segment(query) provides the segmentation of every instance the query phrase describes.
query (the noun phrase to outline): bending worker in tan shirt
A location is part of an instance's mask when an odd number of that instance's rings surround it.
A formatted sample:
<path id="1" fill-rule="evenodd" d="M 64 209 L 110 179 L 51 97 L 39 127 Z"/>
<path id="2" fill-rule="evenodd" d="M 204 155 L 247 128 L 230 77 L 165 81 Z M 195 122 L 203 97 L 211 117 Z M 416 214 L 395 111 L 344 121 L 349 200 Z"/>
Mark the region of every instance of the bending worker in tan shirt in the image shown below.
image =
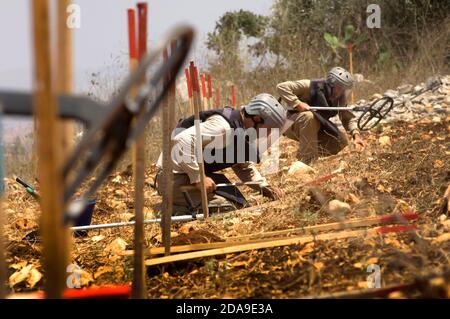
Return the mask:
<path id="1" fill-rule="evenodd" d="M 250 187 L 261 193 L 265 197 L 276 199 L 282 195 L 282 191 L 275 187 L 271 187 L 254 165 L 260 160 L 259 156 L 264 150 L 259 148 L 258 142 L 266 132 L 271 135 L 285 124 L 286 118 L 286 111 L 272 95 L 262 93 L 256 96 L 247 104 L 238 109 L 226 108 L 218 110 L 200 111 L 200 127 L 206 176 L 204 182 L 208 195 L 209 207 L 221 212 L 234 209 L 236 204 L 245 205 L 244 203 L 230 200 L 222 190 L 216 189 L 216 183 L 223 183 L 224 176 L 217 173 L 230 167 L 242 182 L 258 182 Z M 194 125 L 194 117 L 192 116 L 180 121 L 177 126 L 177 130 L 173 135 L 172 140 L 174 144 L 172 151 L 173 172 L 174 176 L 173 184 L 174 198 L 174 215 L 180 215 L 190 213 L 189 204 L 180 189 L 181 186 L 189 184 L 193 185 L 199 190 L 188 193 L 194 207 L 199 207 L 201 202 L 200 190 L 201 186 L 199 168 L 195 147 L 197 138 Z M 162 177 L 162 156 L 160 155 L 157 165 L 156 187 L 161 194 L 162 190 L 159 182 Z M 239 193 L 238 189 L 231 189 L 231 193 Z"/>
<path id="2" fill-rule="evenodd" d="M 277 91 L 281 98 L 288 106 L 288 119 L 293 123 L 284 135 L 299 142 L 299 147 L 297 158 L 304 163 L 309 163 L 321 156 L 326 156 L 336 154 L 346 146 L 348 145 L 348 139 L 345 133 L 337 129 L 335 125 L 328 120 L 338 114 L 342 124 L 347 132 L 353 139 L 355 144 L 363 147 L 366 145 L 360 136 L 355 115 L 351 112 L 346 110 L 340 111 L 330 111 L 326 110 L 312 111 L 308 107 L 313 106 L 345 107 L 347 104 L 347 99 L 353 87 L 353 79 L 350 73 L 344 69 L 339 67 L 334 67 L 328 74 L 326 79 L 314 80 L 305 79 L 296 81 L 289 81 L 281 83 L 277 85 Z"/>

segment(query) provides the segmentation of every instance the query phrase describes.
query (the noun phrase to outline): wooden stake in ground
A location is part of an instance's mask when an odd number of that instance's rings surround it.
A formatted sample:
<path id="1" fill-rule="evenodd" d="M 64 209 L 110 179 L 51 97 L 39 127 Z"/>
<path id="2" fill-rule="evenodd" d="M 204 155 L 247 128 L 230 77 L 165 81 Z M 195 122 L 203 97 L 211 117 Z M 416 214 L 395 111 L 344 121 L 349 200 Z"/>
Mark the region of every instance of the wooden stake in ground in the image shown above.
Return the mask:
<path id="1" fill-rule="evenodd" d="M 207 96 L 207 92 L 205 80 L 205 74 L 202 73 L 201 76 L 201 80 L 202 98 L 202 109 L 203 111 L 208 109 Z"/>
<path id="2" fill-rule="evenodd" d="M 43 242 L 43 249 L 45 276 L 45 290 L 46 298 L 61 298 L 66 282 L 66 262 L 68 254 L 66 233 L 62 223 L 63 219 L 61 156 L 60 134 L 57 123 L 57 103 L 52 81 L 50 45 L 49 14 L 48 0 L 34 0 L 32 4 L 35 61 L 34 74 L 34 109 L 38 125 L 37 132 L 38 169 L 41 189 L 41 206 L 42 210 L 41 227 Z"/>
<path id="3" fill-rule="evenodd" d="M 314 225 L 297 228 L 252 234 L 226 238 L 225 241 L 219 242 L 184 245 L 171 247 L 171 253 L 177 253 L 211 249 L 229 247 L 253 243 L 266 242 L 283 239 L 282 237 L 297 235 L 316 235 L 321 232 L 345 230 L 362 227 L 367 227 L 375 225 L 402 224 L 407 228 L 394 226 L 380 227 L 376 230 L 380 233 L 395 232 L 399 232 L 411 230 L 414 226 L 407 223 L 409 221 L 413 221 L 419 218 L 418 214 L 414 212 L 408 212 L 406 213 L 397 215 L 395 214 L 379 216 L 374 216 L 349 220 L 343 223 L 339 222 Z M 156 247 L 148 249 L 146 255 L 157 255 L 165 253 L 161 247 Z M 133 256 L 133 251 L 126 251 L 124 255 L 129 256 Z"/>
<path id="4" fill-rule="evenodd" d="M 57 17 L 58 21 L 57 38 L 57 77 L 56 81 L 58 94 L 66 94 L 68 95 L 72 93 L 73 85 L 73 39 L 71 30 L 67 26 L 67 7 L 71 4 L 72 0 L 60 0 L 56 2 L 57 4 Z M 74 146 L 75 128 L 73 121 L 66 120 L 61 122 L 62 140 L 62 147 L 61 151 L 63 160 L 65 160 Z"/>
<path id="5" fill-rule="evenodd" d="M 170 123 L 171 127 L 170 125 L 171 132 L 175 127 L 177 123 L 175 118 L 176 114 L 176 90 L 177 92 L 176 85 L 176 79 L 170 89 L 169 100 L 169 102 L 173 104 L 173 107 L 168 110 L 173 114 L 170 114 L 170 118 L 172 119 Z M 176 40 L 172 40 L 174 41 L 171 41 L 171 55 L 173 55 L 177 48 L 178 44 Z"/>
<path id="6" fill-rule="evenodd" d="M 143 212 L 144 202 L 144 197 L 145 161 L 145 133 L 141 133 L 137 138 L 133 146 L 133 173 L 134 187 L 135 217 L 134 240 L 135 249 L 134 262 L 134 270 L 132 296 L 135 299 L 146 299 L 146 289 L 143 248 L 144 250 L 144 216 Z M 138 61 L 142 60 L 147 51 L 147 3 L 138 3 L 137 7 L 138 21 Z M 136 47 L 135 42 L 135 27 L 134 11 L 128 11 L 129 23 L 130 47 L 130 68 L 133 68 L 133 58 L 135 58 Z"/>
<path id="7" fill-rule="evenodd" d="M 353 68 L 352 51 L 353 51 L 352 44 L 350 41 L 348 44 L 349 63 L 349 71 L 353 76 Z M 354 101 L 354 94 L 352 90 L 351 97 L 351 102 L 353 105 Z"/>
<path id="8" fill-rule="evenodd" d="M 163 216 L 161 220 L 162 236 L 164 249 L 164 253 L 166 256 L 170 255 L 171 239 L 171 218 L 173 210 L 173 168 L 171 156 L 172 144 L 172 134 L 175 124 L 176 87 L 175 83 L 170 87 L 168 95 L 164 101 L 163 110 L 163 177 L 164 183 L 163 206 Z M 176 41 L 171 41 L 171 55 L 176 51 L 177 45 Z M 168 53 L 166 48 L 163 53 L 165 62 L 168 62 Z M 166 82 L 170 81 L 170 78 L 166 78 Z"/>
<path id="9" fill-rule="evenodd" d="M 5 189 L 4 182 L 4 173 L 3 142 L 2 138 L 3 134 L 1 119 L 0 117 L 0 299 L 4 299 L 6 296 L 6 289 L 5 284 L 7 276 L 6 259 L 5 261 L 6 255 L 5 245 L 4 238 L 4 223 L 6 219 L 4 215 L 3 208 L 3 198 Z"/>
<path id="10" fill-rule="evenodd" d="M 181 261 L 226 254 L 255 250 L 293 245 L 303 244 L 315 241 L 321 241 L 336 240 L 352 238 L 372 238 L 387 233 L 399 233 L 412 231 L 416 228 L 412 225 L 402 227 L 398 226 L 394 229 L 389 229 L 385 227 L 379 227 L 361 230 L 354 230 L 320 234 L 316 236 L 310 235 L 281 239 L 277 239 L 269 241 L 264 241 L 253 243 L 237 245 L 227 247 L 191 252 L 146 260 L 146 266 L 151 266 L 169 263 L 172 262 Z"/>
<path id="11" fill-rule="evenodd" d="M 234 83 L 231 87 L 232 99 L 232 104 L 233 108 L 236 108 L 237 106 L 236 95 L 236 91 Z"/>
<path id="12" fill-rule="evenodd" d="M 219 87 L 216 87 L 215 91 L 216 97 L 216 109 L 219 109 L 220 107 L 220 91 Z"/>
<path id="13" fill-rule="evenodd" d="M 196 156 L 199 167 L 201 189 L 202 209 L 206 220 L 209 216 L 208 203 L 208 199 L 204 182 L 205 182 L 205 174 L 203 156 L 202 142 L 202 138 L 200 126 L 200 122 L 199 111 L 201 103 L 200 96 L 200 91 L 197 68 L 195 67 L 194 62 L 190 62 L 190 72 L 191 80 L 193 95 L 193 100 L 195 120 L 196 142 L 195 148 L 196 150 Z"/>
<path id="14" fill-rule="evenodd" d="M 163 104 L 162 132 L 163 146 L 163 190 L 164 188 L 163 197 L 163 201 L 161 225 L 162 231 L 162 238 L 166 256 L 170 254 L 170 244 L 171 240 L 170 236 L 171 224 L 171 218 L 173 207 L 173 174 L 171 154 L 171 137 L 172 131 L 171 129 L 174 116 L 174 111 L 173 113 L 174 106 L 173 89 L 171 88 L 168 96 L 164 99 Z M 168 62 L 168 54 L 167 49 L 164 49 L 163 56 L 165 62 Z M 165 78 L 166 84 L 171 79 Z"/>

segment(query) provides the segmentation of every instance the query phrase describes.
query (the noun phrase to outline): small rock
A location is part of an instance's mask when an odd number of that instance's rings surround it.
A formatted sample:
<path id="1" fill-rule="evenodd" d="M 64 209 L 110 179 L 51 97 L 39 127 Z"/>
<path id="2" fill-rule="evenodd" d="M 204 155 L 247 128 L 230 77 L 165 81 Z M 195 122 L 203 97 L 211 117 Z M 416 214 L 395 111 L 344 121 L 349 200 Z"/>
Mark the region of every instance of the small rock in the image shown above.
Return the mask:
<path id="1" fill-rule="evenodd" d="M 421 91 L 422 91 L 423 87 L 420 85 L 416 85 L 413 90 L 413 92 L 417 94 L 418 93 Z"/>
<path id="2" fill-rule="evenodd" d="M 432 118 L 432 122 L 435 123 L 441 123 L 441 118 L 437 116 L 436 116 Z"/>
<path id="3" fill-rule="evenodd" d="M 104 239 L 106 237 L 102 235 L 98 235 L 93 237 L 90 239 L 94 242 L 98 242 Z"/>
<path id="4" fill-rule="evenodd" d="M 342 219 L 346 217 L 344 216 L 351 211 L 351 208 L 349 204 L 342 202 L 338 200 L 333 200 L 328 203 L 328 207 L 329 213 L 338 219 Z"/>
<path id="5" fill-rule="evenodd" d="M 395 99 L 399 97 L 399 92 L 395 90 L 387 90 L 384 94 L 384 96 L 387 96 L 392 98 Z"/>
<path id="6" fill-rule="evenodd" d="M 413 90 L 413 86 L 409 84 L 404 84 L 406 85 L 402 85 L 397 88 L 397 89 L 400 94 L 404 94 L 409 93 Z"/>
<path id="7" fill-rule="evenodd" d="M 307 174 L 314 173 L 315 171 L 313 168 L 304 163 L 300 161 L 296 161 L 298 162 L 294 162 L 290 167 L 288 171 L 288 175 L 299 174 Z"/>
<path id="8" fill-rule="evenodd" d="M 441 223 L 445 221 L 447 219 L 447 215 L 443 214 L 439 216 L 439 220 Z"/>
<path id="9" fill-rule="evenodd" d="M 124 251 L 125 251 L 127 244 L 122 238 L 117 238 L 112 242 L 105 248 L 105 252 L 109 252 L 116 255 L 120 254 Z"/>
<path id="10" fill-rule="evenodd" d="M 447 105 L 448 106 L 450 106 L 450 96 L 447 96 L 444 101 L 443 103 Z"/>
<path id="11" fill-rule="evenodd" d="M 375 94 L 373 94 L 370 99 L 371 100 L 376 100 L 382 98 L 382 95 L 377 93 Z"/>
<path id="12" fill-rule="evenodd" d="M 15 211 L 13 209 L 9 209 L 9 208 L 5 210 L 4 213 L 6 216 L 11 215 L 16 215 Z"/>
<path id="13" fill-rule="evenodd" d="M 381 136 L 379 139 L 379 144 L 382 146 L 391 146 L 391 141 L 389 136 Z"/>

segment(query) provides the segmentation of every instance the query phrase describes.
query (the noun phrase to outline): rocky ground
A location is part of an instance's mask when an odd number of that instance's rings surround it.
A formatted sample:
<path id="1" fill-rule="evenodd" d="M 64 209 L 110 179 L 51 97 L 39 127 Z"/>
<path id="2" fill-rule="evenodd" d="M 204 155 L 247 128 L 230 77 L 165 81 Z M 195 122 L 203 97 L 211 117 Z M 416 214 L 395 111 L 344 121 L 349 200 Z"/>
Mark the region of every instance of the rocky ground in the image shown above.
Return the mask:
<path id="1" fill-rule="evenodd" d="M 304 244 L 256 250 L 149 267 L 147 273 L 148 297 L 153 298 L 288 298 L 325 295 L 332 292 L 353 291 L 367 287 L 367 266 L 372 263 L 381 267 L 381 287 L 411 282 L 421 276 L 448 271 L 450 264 L 450 215 L 445 205 L 444 194 L 450 182 L 450 76 L 445 76 L 438 88 L 415 99 L 410 98 L 428 85 L 404 86 L 386 93 L 405 106 L 396 106 L 387 119 L 363 136 L 368 145 L 362 152 L 350 146 L 337 155 L 317 160 L 309 169 L 300 168 L 295 159 L 296 144 L 288 139 L 281 139 L 280 172 L 267 177 L 271 183 L 283 188 L 286 194 L 281 201 L 269 204 L 259 195 L 248 189 L 243 189 L 252 206 L 260 206 L 257 210 L 219 215 L 207 220 L 172 225 L 172 244 L 176 245 L 225 241 L 229 238 L 372 216 L 411 211 L 419 213 L 417 231 L 334 240 L 314 241 Z M 7 218 L 6 228 L 10 282 L 11 291 L 31 291 L 42 288 L 41 244 L 24 238 L 38 227 L 38 207 L 34 199 L 12 180 L 7 180 L 8 195 L 5 207 Z M 132 259 L 123 252 L 132 248 L 133 238 L 132 228 L 91 231 L 87 237 L 74 239 L 72 245 L 72 261 L 81 268 L 83 286 L 132 283 Z M 130 170 L 112 175 L 99 192 L 92 224 L 132 220 L 134 216 Z M 159 215 L 158 209 L 161 199 L 152 188 L 147 187 L 145 193 L 145 212 L 148 219 Z M 159 225 L 147 225 L 146 230 L 146 246 L 151 247 L 162 246 Z M 305 182 L 330 173 L 339 168 L 342 170 L 335 177 L 312 188 L 304 186 Z M 450 297 L 449 280 L 444 278 L 434 284 L 445 288 L 437 295 Z M 425 295 L 417 290 L 392 294 L 388 297 L 417 297 Z M 146 177 L 147 185 L 151 184 L 154 172 L 150 169 Z M 338 211 L 329 204 L 332 200 L 339 205 Z M 369 101 L 359 101 L 357 105 L 366 105 Z"/>

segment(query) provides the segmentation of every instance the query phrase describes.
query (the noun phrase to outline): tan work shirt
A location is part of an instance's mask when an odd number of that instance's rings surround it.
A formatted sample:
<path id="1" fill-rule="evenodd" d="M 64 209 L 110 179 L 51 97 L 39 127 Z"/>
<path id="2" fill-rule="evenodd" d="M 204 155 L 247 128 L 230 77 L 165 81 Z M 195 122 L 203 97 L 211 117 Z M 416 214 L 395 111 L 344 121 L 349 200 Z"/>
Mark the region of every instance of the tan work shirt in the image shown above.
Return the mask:
<path id="1" fill-rule="evenodd" d="M 188 175 L 191 185 L 200 181 L 199 165 L 195 153 L 196 138 L 195 129 L 195 125 L 175 135 L 171 140 L 175 143 L 171 154 L 182 154 L 178 159 L 172 156 L 173 168 L 173 173 L 184 173 Z M 222 139 L 224 143 L 219 143 L 224 147 L 230 143 L 227 139 L 232 135 L 228 133 L 232 129 L 229 123 L 220 115 L 212 115 L 199 125 L 202 137 L 203 150 L 213 139 Z M 258 186 L 253 185 L 250 187 L 259 190 L 259 187 L 269 186 L 265 178 L 260 173 L 253 162 L 237 163 L 231 167 L 235 173 L 242 182 L 263 182 Z M 161 153 L 157 163 L 157 167 L 162 168 L 162 155 Z"/>
<path id="2" fill-rule="evenodd" d="M 311 81 L 308 79 L 301 79 L 303 80 L 292 81 L 288 81 L 281 83 L 277 85 L 277 91 L 280 96 L 290 107 L 294 107 L 301 102 L 307 103 L 310 99 L 310 85 Z M 359 132 L 357 125 L 357 121 L 356 117 L 352 112 L 345 110 L 337 112 L 342 124 L 347 132 L 352 135 Z"/>

